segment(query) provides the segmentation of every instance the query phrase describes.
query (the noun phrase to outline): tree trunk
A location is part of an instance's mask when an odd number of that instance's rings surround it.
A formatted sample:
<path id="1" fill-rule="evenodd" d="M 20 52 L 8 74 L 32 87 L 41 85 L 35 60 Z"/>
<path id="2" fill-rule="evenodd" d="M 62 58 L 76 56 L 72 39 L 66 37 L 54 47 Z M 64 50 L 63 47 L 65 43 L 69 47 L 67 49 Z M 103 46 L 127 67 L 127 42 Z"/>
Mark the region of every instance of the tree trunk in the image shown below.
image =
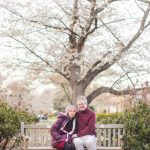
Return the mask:
<path id="1" fill-rule="evenodd" d="M 72 100 L 71 101 L 74 105 L 76 102 L 76 98 L 80 96 L 84 95 L 85 89 L 84 90 L 82 85 L 76 85 L 78 84 L 74 85 L 71 86 L 72 90 Z"/>
<path id="2" fill-rule="evenodd" d="M 70 67 L 70 78 L 69 83 L 72 90 L 72 94 L 71 98 L 72 96 L 71 103 L 74 104 L 75 102 L 77 97 L 83 95 L 84 95 L 85 89 L 83 85 L 81 84 L 79 84 L 80 76 L 80 66 L 79 66 L 76 64 L 72 64 Z"/>

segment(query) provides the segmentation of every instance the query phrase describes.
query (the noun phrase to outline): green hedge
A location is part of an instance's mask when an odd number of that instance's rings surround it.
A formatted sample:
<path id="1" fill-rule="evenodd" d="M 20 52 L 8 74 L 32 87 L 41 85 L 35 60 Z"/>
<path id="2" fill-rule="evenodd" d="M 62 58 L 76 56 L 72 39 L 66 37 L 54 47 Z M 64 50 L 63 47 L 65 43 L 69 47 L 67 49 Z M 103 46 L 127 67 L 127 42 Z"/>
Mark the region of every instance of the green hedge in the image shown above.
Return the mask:
<path id="1" fill-rule="evenodd" d="M 103 113 L 101 114 L 97 114 L 97 123 L 100 124 L 116 124 L 123 123 L 123 121 L 122 117 L 123 113 L 113 113 L 105 114 L 107 113 Z"/>
<path id="2" fill-rule="evenodd" d="M 20 128 L 20 122 L 22 121 L 28 123 L 32 123 L 30 122 L 36 121 L 36 117 L 34 115 L 30 114 L 27 112 L 19 110 L 16 110 L 9 106 L 5 103 L 0 102 L 0 140 L 1 146 L 0 144 L 0 149 L 5 150 L 7 146 L 7 149 L 9 149 L 8 146 L 9 144 L 9 147 L 16 146 L 19 142 L 20 136 L 19 138 Z M 18 137 L 18 140 L 17 138 L 14 144 L 16 145 L 10 145 L 10 141 L 15 137 Z"/>

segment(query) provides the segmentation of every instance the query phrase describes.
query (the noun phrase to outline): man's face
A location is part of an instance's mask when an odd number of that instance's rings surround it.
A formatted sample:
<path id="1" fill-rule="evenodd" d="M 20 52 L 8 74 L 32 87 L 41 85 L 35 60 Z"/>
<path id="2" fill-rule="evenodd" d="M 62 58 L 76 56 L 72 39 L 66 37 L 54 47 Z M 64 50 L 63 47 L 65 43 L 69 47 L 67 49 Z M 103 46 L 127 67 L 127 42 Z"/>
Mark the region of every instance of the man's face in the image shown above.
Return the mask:
<path id="1" fill-rule="evenodd" d="M 87 104 L 83 101 L 77 101 L 77 105 L 79 110 L 82 111 L 83 111 L 87 108 Z"/>

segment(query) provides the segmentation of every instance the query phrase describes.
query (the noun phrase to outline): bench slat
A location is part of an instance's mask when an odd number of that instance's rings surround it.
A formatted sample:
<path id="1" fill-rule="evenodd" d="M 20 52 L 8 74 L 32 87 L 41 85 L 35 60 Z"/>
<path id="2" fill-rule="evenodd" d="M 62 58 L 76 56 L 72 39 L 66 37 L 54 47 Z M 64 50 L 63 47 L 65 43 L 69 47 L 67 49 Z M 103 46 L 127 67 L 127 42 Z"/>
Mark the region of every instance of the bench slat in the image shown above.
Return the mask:
<path id="1" fill-rule="evenodd" d="M 97 147 L 97 150 L 124 150 L 120 147 Z"/>
<path id="2" fill-rule="evenodd" d="M 109 129 L 113 128 L 111 129 L 118 128 L 124 128 L 124 124 L 96 124 L 96 128 L 111 128 Z"/>
<path id="3" fill-rule="evenodd" d="M 57 150 L 55 148 L 49 147 L 28 147 L 28 150 Z"/>

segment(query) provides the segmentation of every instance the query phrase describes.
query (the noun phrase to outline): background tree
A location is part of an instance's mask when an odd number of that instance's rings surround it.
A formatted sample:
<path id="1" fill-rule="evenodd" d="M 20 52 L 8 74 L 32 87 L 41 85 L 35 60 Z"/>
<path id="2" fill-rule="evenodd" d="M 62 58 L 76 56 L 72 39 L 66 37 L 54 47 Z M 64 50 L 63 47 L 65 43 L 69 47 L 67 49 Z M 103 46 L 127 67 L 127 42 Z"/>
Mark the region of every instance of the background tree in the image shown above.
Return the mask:
<path id="1" fill-rule="evenodd" d="M 71 98 L 73 103 L 77 96 L 85 95 L 86 90 L 92 81 L 103 76 L 105 72 L 109 72 L 111 70 L 116 70 L 121 63 L 125 69 L 120 71 L 122 76 L 128 76 L 128 74 L 132 72 L 142 71 L 146 68 L 139 70 L 138 67 L 144 64 L 135 65 L 135 62 L 131 61 L 126 61 L 127 59 L 134 60 L 131 58 L 142 59 L 148 59 L 149 49 L 146 49 L 147 44 L 146 35 L 150 22 L 149 18 L 150 2 L 143 0 L 136 1 L 105 0 L 101 1 L 91 0 L 61 0 L 53 2 L 49 0 L 42 4 L 39 0 L 35 3 L 30 1 L 26 3 L 4 1 L 0 5 L 3 9 L 2 12 L 8 14 L 2 18 L 5 23 L 1 24 L 0 30 L 3 37 L 8 37 L 12 40 L 10 45 L 15 49 L 21 49 L 24 53 L 18 58 L 18 62 L 23 66 L 31 69 L 36 72 L 36 75 L 41 76 L 45 73 L 51 75 L 51 72 L 55 72 L 65 79 L 71 90 Z M 108 84 L 95 89 L 90 93 L 86 95 L 89 103 L 95 98 L 105 92 L 116 94 L 116 95 L 129 94 L 132 90 L 120 89 L 116 89 L 116 87 Z M 140 88 L 136 89 L 132 80 L 133 90 L 140 90 Z M 116 82 L 112 79 L 115 83 L 122 78 L 119 78 Z M 140 47 L 144 45 L 145 49 Z M 144 32 L 143 36 L 140 35 Z"/>

